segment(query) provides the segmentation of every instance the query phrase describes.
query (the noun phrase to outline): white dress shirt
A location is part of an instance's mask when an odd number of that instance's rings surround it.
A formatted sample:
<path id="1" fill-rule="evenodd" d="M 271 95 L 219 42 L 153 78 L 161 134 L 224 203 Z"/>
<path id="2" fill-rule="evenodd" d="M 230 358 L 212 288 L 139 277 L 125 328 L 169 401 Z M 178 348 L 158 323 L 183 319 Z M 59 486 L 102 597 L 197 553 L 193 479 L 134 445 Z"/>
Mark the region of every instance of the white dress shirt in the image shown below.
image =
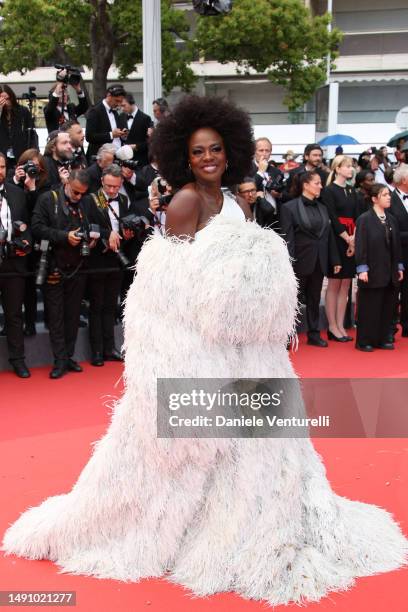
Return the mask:
<path id="1" fill-rule="evenodd" d="M 6 199 L 3 195 L 3 191 L 0 191 L 0 201 L 1 209 L 0 213 L 1 223 L 4 229 L 7 230 L 7 240 L 10 241 L 12 232 L 12 222 L 10 209 L 7 203 Z"/>
<path id="2" fill-rule="evenodd" d="M 113 200 L 115 201 L 109 202 L 108 211 L 112 229 L 113 230 L 118 233 L 119 233 L 119 223 L 118 218 L 120 217 L 119 202 L 118 200 Z M 107 200 L 109 200 L 109 196 L 104 192 L 103 192 L 106 199 Z M 114 213 L 113 213 L 111 209 L 113 209 L 117 216 L 117 218 Z"/>
<path id="3" fill-rule="evenodd" d="M 113 112 L 109 112 L 112 110 L 106 102 L 106 100 L 103 100 L 102 102 L 105 109 L 107 113 L 111 128 L 110 136 L 112 140 L 112 144 L 116 147 L 116 149 L 120 148 L 122 145 L 121 140 L 119 137 L 113 138 L 113 133 L 112 135 L 113 130 L 117 128 L 116 120 L 115 116 Z"/>
<path id="4" fill-rule="evenodd" d="M 408 212 L 408 197 L 408 193 L 401 192 L 397 187 L 395 190 L 398 195 L 400 198 L 404 206 L 406 211 Z M 404 196 L 407 196 L 405 199 L 404 200 Z"/>

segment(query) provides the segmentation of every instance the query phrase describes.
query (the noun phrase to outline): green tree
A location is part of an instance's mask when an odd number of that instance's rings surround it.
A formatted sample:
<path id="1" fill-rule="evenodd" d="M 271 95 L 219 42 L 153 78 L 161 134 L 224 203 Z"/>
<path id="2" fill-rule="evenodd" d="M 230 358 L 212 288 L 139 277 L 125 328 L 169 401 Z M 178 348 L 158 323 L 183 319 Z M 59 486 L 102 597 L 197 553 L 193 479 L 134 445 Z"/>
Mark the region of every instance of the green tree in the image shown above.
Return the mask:
<path id="1" fill-rule="evenodd" d="M 196 34 L 196 44 L 200 54 L 207 58 L 212 58 L 222 63 L 237 62 L 239 72 L 249 73 L 251 69 L 261 73 L 266 73 L 271 82 L 283 86 L 287 92 L 285 102 L 290 110 L 296 110 L 312 97 L 318 87 L 325 82 L 328 52 L 334 60 L 341 37 L 340 31 L 335 29 L 329 34 L 327 27 L 330 19 L 328 15 L 313 17 L 302 0 L 235 0 L 232 11 L 228 15 L 211 18 L 199 17 Z"/>
<path id="2" fill-rule="evenodd" d="M 95 101 L 102 98 L 106 90 L 107 74 L 113 62 L 118 66 L 121 78 L 125 78 L 142 60 L 142 0 L 117 0 L 113 3 L 101 0 L 5 0 L 0 12 L 2 19 L 0 34 L 0 70 L 6 74 L 14 70 L 23 71 L 35 69 L 41 62 L 53 59 L 65 63 L 89 66 L 93 71 L 93 92 Z M 163 81 L 166 91 L 178 86 L 187 91 L 193 87 L 196 78 L 189 66 L 192 51 L 188 44 L 182 51 L 177 48 L 176 39 L 186 40 L 189 28 L 183 11 L 174 9 L 170 0 L 162 0 L 162 27 Z"/>

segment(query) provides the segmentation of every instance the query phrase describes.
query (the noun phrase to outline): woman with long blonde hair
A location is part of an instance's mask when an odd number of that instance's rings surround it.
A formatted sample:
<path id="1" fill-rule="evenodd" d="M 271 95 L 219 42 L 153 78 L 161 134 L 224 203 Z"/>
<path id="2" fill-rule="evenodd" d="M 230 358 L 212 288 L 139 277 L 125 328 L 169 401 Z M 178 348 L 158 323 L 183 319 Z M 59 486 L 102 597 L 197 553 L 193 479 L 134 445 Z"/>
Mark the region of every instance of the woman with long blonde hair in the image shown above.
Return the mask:
<path id="1" fill-rule="evenodd" d="M 344 329 L 344 321 L 351 281 L 355 275 L 354 242 L 355 224 L 358 208 L 358 201 L 356 191 L 346 183 L 353 176 L 353 166 L 352 159 L 345 155 L 338 155 L 333 160 L 326 186 L 322 193 L 322 201 L 327 207 L 336 239 L 341 261 L 341 270 L 337 274 L 333 272 L 328 275 L 328 283 L 325 303 L 328 322 L 328 339 L 339 342 L 345 342 L 353 340 Z"/>

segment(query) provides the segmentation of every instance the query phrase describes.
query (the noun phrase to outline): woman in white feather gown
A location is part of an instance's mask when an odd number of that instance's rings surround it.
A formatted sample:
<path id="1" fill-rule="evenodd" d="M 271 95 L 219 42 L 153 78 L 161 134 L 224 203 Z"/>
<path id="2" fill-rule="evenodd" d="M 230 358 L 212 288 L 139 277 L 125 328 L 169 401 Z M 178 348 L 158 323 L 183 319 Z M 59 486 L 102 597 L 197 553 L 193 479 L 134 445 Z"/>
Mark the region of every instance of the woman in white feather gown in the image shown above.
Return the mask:
<path id="1" fill-rule="evenodd" d="M 66 572 L 131 581 L 160 576 L 190 588 L 196 595 L 208 595 L 222 591 L 234 591 L 246 598 L 266 600 L 270 605 L 319 599 L 331 590 L 348 589 L 356 577 L 396 569 L 407 561 L 408 543 L 394 519 L 383 509 L 337 496 L 330 488 L 321 460 L 309 439 L 158 439 L 156 429 L 157 405 L 156 378 L 295 378 L 286 349 L 287 337 L 293 332 L 296 310 L 296 283 L 284 241 L 273 232 L 245 222 L 246 210 L 220 189 L 221 181 L 230 186 L 248 173 L 253 143 L 248 116 L 228 103 L 215 99 L 189 98 L 182 101 L 156 131 L 154 146 L 162 173 L 171 184 L 181 188 L 169 208 L 167 224 L 171 237 L 156 236 L 144 246 L 138 260 L 137 274 L 127 297 L 125 316 L 125 393 L 116 405 L 108 432 L 99 442 L 71 492 L 50 498 L 23 513 L 4 535 L 3 551 L 32 559 L 52 559 Z"/>

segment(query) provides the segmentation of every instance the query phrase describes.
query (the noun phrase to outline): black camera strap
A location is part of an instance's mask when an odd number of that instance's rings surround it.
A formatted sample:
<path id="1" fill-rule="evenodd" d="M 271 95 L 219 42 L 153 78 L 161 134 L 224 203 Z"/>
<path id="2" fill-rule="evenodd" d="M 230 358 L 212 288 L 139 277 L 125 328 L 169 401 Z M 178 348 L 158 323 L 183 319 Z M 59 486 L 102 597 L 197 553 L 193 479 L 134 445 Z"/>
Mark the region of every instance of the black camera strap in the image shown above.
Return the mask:
<path id="1" fill-rule="evenodd" d="M 0 227 L 6 231 L 7 231 L 7 240 L 8 238 L 8 233 L 10 225 L 11 219 L 10 214 L 11 216 L 10 208 L 7 203 L 7 200 L 6 203 L 7 208 L 6 213 L 6 226 L 5 228 L 2 220 L 1 213 L 3 205 L 4 197 L 6 194 L 4 187 L 0 192 Z"/>

